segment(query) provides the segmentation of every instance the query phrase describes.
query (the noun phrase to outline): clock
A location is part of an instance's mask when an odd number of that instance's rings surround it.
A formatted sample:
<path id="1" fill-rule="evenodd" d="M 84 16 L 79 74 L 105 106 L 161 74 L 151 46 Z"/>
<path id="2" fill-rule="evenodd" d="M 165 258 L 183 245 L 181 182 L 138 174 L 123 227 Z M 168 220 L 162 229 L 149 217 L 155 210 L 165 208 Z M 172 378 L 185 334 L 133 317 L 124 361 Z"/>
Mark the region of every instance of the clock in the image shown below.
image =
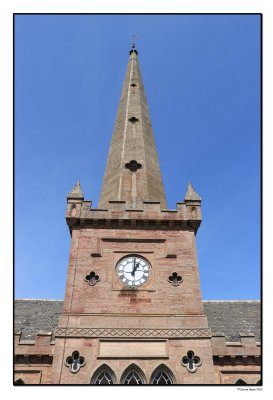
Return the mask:
<path id="1" fill-rule="evenodd" d="M 120 280 L 122 284 L 128 287 L 133 288 L 139 287 L 145 284 L 149 277 L 151 271 L 151 267 L 149 262 L 144 258 L 138 255 L 131 255 L 122 258 L 117 264 L 116 269 L 116 273 Z"/>

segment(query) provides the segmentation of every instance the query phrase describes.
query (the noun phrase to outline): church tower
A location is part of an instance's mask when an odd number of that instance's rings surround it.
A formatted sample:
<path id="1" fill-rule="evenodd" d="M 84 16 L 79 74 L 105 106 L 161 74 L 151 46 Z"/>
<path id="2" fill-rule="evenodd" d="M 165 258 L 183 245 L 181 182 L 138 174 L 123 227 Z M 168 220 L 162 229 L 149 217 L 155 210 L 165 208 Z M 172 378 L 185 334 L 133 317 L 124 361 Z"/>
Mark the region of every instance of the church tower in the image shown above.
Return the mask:
<path id="1" fill-rule="evenodd" d="M 201 222 L 201 199 L 189 183 L 184 201 L 178 202 L 175 210 L 167 208 L 165 195 L 150 117 L 141 76 L 137 51 L 134 45 L 131 50 L 109 152 L 98 208 L 92 208 L 92 201 L 85 201 L 79 181 L 68 195 L 66 217 L 71 236 L 71 245 L 64 306 L 55 335 L 55 345 L 52 380 L 56 384 L 215 384 L 210 331 L 202 303 L 195 240 L 195 236 Z"/>

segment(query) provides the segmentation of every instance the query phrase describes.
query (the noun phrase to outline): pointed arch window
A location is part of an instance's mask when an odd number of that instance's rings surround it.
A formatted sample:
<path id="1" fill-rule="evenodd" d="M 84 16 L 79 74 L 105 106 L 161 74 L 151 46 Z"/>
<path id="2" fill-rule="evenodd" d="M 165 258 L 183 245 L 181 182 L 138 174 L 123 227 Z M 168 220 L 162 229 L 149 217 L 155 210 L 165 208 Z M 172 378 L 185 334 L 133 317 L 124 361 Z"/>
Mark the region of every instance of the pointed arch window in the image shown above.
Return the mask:
<path id="1" fill-rule="evenodd" d="M 133 364 L 126 369 L 122 375 L 121 380 L 121 384 L 130 385 L 138 385 L 145 384 L 145 376 L 141 369 L 137 366 L 138 365 Z"/>
<path id="2" fill-rule="evenodd" d="M 25 385 L 25 382 L 20 378 L 18 379 L 14 382 L 14 385 Z"/>
<path id="3" fill-rule="evenodd" d="M 247 384 L 244 380 L 240 379 L 236 381 L 235 384 L 236 385 L 247 385 Z"/>
<path id="4" fill-rule="evenodd" d="M 174 376 L 172 372 L 166 365 L 162 364 L 156 368 L 151 377 L 150 383 L 156 385 L 167 385 L 174 384 L 175 382 Z"/>
<path id="5" fill-rule="evenodd" d="M 115 384 L 116 382 L 116 378 L 115 374 L 111 368 L 105 364 L 104 364 L 98 368 L 93 375 L 92 379 L 91 380 L 91 384 L 100 385 L 108 385 Z"/>

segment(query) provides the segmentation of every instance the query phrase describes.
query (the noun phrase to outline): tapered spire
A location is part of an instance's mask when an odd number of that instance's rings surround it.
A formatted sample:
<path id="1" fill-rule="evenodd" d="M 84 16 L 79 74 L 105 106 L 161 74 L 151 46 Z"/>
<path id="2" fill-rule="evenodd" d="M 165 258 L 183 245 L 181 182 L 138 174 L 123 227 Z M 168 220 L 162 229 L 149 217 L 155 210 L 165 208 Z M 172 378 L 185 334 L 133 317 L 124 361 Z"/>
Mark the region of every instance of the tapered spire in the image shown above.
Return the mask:
<path id="1" fill-rule="evenodd" d="M 133 43 L 126 73 L 113 132 L 99 203 L 99 208 L 108 208 L 108 201 L 127 201 L 127 208 L 143 208 L 143 201 L 157 201 L 161 203 L 161 209 L 167 208 L 164 189 L 161 176 L 159 162 L 152 129 L 150 117 L 140 70 L 138 60 L 138 53 Z"/>

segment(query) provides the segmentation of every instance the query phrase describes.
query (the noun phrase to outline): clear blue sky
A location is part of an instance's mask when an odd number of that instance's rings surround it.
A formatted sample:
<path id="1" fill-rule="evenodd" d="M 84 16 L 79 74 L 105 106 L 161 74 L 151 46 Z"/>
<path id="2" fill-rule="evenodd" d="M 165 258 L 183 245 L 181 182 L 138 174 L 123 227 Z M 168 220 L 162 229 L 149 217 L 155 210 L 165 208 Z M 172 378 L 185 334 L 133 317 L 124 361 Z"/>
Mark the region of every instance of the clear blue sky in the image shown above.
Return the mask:
<path id="1" fill-rule="evenodd" d="M 176 202 L 183 201 L 189 179 L 201 197 L 203 220 L 197 235 L 197 248 L 203 299 L 259 299 L 260 273 L 260 16 L 253 15 L 16 15 L 15 24 L 15 294 L 17 298 L 36 298 L 63 299 L 69 255 L 70 237 L 65 220 L 66 196 L 79 177 L 86 200 L 92 200 L 97 205 L 118 104 L 129 55 L 131 34 L 137 33 L 141 36 L 138 41 L 139 59 L 151 116 L 169 208 L 176 208 Z"/>

